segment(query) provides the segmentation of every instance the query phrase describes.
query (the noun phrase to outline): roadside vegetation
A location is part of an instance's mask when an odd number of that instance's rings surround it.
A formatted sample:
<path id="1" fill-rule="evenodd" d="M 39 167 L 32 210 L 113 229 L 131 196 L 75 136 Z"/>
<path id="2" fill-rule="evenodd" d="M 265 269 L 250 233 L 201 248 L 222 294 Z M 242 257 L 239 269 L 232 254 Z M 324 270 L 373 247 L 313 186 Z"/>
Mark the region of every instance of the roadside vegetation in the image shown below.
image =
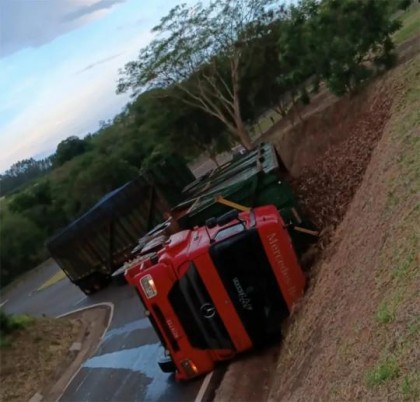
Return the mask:
<path id="1" fill-rule="evenodd" d="M 420 192 L 420 143 L 418 134 L 420 117 L 420 56 L 418 55 L 381 77 L 365 91 L 364 97 L 372 99 L 392 94 L 390 113 L 382 117 L 386 123 L 358 190 L 348 207 L 343 221 L 339 224 L 330 244 L 322 253 L 312 273 L 312 280 L 306 296 L 285 335 L 269 400 L 369 400 L 418 401 L 420 397 L 419 345 L 420 335 L 420 316 L 419 291 L 420 286 L 419 261 L 420 234 L 418 228 L 420 220 L 420 206 L 418 196 Z M 353 119 L 357 122 L 361 117 L 354 114 Z"/>
<path id="2" fill-rule="evenodd" d="M 11 340 L 14 334 L 20 330 L 22 330 L 32 323 L 33 319 L 28 316 L 22 315 L 15 316 L 6 314 L 3 310 L 0 309 L 0 348 L 8 347 L 11 343 Z"/>
<path id="3" fill-rule="evenodd" d="M 348 140 L 339 144 L 303 173 L 307 179 L 295 178 L 294 185 L 305 203 L 309 201 L 321 227 L 338 226 L 337 233 L 311 273 L 310 289 L 286 332 L 270 396 L 271 400 L 420 400 L 419 344 L 420 334 L 419 285 L 419 241 L 420 145 L 418 133 L 420 103 L 419 56 L 387 73 L 386 69 L 394 64 L 393 42 L 401 43 L 419 34 L 419 4 L 408 1 L 365 1 L 365 9 L 355 7 L 356 0 L 324 0 L 321 10 L 315 1 L 304 1 L 293 6 L 274 8 L 278 13 L 256 13 L 259 23 L 251 27 L 232 53 L 203 54 L 193 75 L 159 82 L 149 63 L 146 75 L 138 59 L 124 68 L 118 91 L 134 91 L 133 101 L 113 121 L 103 122 L 100 129 L 82 139 L 71 136 L 59 144 L 55 154 L 43 161 L 21 160 L 1 176 L 0 220 L 1 266 L 0 285 L 5 285 L 46 257 L 43 243 L 47 237 L 85 211 L 107 192 L 136 176 L 138 172 L 174 151 L 190 161 L 205 151 L 211 158 L 249 134 L 252 143 L 256 136 L 251 127 L 263 132 L 282 118 L 296 128 L 295 135 L 302 135 L 305 117 L 297 112 L 313 101 L 318 89 L 330 91 L 350 104 L 365 96 L 364 113 L 351 115 L 354 125 L 342 120 L 339 130 L 348 130 Z M 0 310 L 1 400 L 28 400 L 41 386 L 48 385 L 68 358 L 68 350 L 80 330 L 79 322 L 7 315 Z M 210 14 L 201 8 L 194 16 L 177 7 L 156 29 L 166 38 L 164 29 L 185 24 L 191 30 L 202 29 L 205 36 L 226 3 L 220 0 Z M 215 85 L 225 100 L 193 105 Z M 351 60 L 349 54 L 360 55 L 363 49 L 369 59 Z M 180 48 L 191 56 L 203 48 Z M 248 61 L 235 70 L 235 56 Z M 148 48 L 151 53 L 164 44 L 158 40 Z M 50 286 L 64 274 L 59 273 L 42 286 Z M 381 22 L 371 28 L 365 21 L 374 18 Z M 321 196 L 332 189 L 331 204 Z M 356 41 L 359 36 L 372 38 L 373 43 Z M 238 73 L 236 96 L 232 75 Z M 372 167 L 364 174 L 373 151 Z M 349 207 L 349 203 L 360 184 L 360 190 Z M 341 38 L 345 43 L 331 41 L 332 36 Z M 240 112 L 234 108 L 228 111 L 237 100 Z M 264 5 L 276 6 L 275 2 L 262 1 Z M 242 14 L 227 10 L 238 18 Z M 379 49 L 372 54 L 370 45 Z M 236 2 L 244 6 L 252 2 Z"/>
<path id="4" fill-rule="evenodd" d="M 361 2 L 357 0 L 305 0 L 289 6 L 275 0 L 243 0 L 235 2 L 219 0 L 208 6 L 196 5 L 193 10 L 177 5 L 154 29 L 157 38 L 148 46 L 140 51 L 139 58 L 129 63 L 122 69 L 118 92 L 132 91 L 133 99 L 112 121 L 102 122 L 99 130 L 81 139 L 71 135 L 59 144 L 54 155 L 41 161 L 29 160 L 19 161 L 0 176 L 0 214 L 1 264 L 0 283 L 3 287 L 47 256 L 43 244 L 47 238 L 87 210 L 105 194 L 138 175 L 141 169 L 149 168 L 173 152 L 190 161 L 204 152 L 211 158 L 239 142 L 248 148 L 254 143 L 250 130 L 269 109 L 276 117 L 268 115 L 262 131 L 281 117 L 294 122 L 303 120 L 298 108 L 311 102 L 322 85 L 338 96 L 359 91 L 371 78 L 391 67 L 395 61 L 393 34 L 400 40 L 415 32 L 412 17 L 407 17 L 405 31 L 399 31 L 401 20 L 393 18 L 399 8 L 411 7 L 410 1 L 372 0 Z"/>
<path id="5" fill-rule="evenodd" d="M 420 34 L 420 23 L 419 25 L 420 17 L 420 2 L 411 2 L 407 7 L 406 11 L 402 13 L 399 18 L 401 19 L 402 26 L 393 36 L 395 43 L 398 44 L 403 43 L 403 42 Z"/>
<path id="6" fill-rule="evenodd" d="M 0 354 L 1 358 L 0 371 L 0 400 L 14 402 L 27 401 L 38 392 L 54 383 L 74 357 L 69 348 L 79 335 L 81 327 L 81 321 L 72 319 L 36 318 L 20 315 L 9 315 L 0 310 Z"/>

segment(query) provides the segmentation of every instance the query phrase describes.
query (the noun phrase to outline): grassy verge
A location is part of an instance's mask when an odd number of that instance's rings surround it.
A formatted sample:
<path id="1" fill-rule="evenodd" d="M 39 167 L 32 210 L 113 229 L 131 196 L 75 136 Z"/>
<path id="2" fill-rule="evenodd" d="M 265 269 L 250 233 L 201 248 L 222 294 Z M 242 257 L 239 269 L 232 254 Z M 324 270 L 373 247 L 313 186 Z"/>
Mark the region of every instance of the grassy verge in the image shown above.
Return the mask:
<path id="1" fill-rule="evenodd" d="M 399 17 L 402 23 L 402 28 L 394 34 L 394 38 L 395 44 L 398 45 L 411 38 L 419 34 L 420 34 L 420 3 L 414 3 Z"/>
<path id="2" fill-rule="evenodd" d="M 397 222 L 389 231 L 379 255 L 380 268 L 376 276 L 376 291 L 382 296 L 377 306 L 373 325 L 377 342 L 382 346 L 382 354 L 366 371 L 366 382 L 373 392 L 381 392 L 380 388 L 392 389 L 394 397 L 399 400 L 420 400 L 420 373 L 418 369 L 420 325 L 419 303 L 420 273 L 418 268 L 420 263 L 420 235 L 419 231 L 420 213 L 420 204 L 417 196 L 420 192 L 420 139 L 419 135 L 420 109 L 420 58 L 418 57 L 405 71 L 406 89 L 404 95 L 397 107 L 398 117 L 394 119 L 391 129 L 393 142 L 397 151 L 395 157 L 397 170 L 389 184 L 388 198 L 385 218 Z"/>
<path id="3" fill-rule="evenodd" d="M 1 334 L 0 339 L 2 343 L 0 352 L 1 356 L 0 373 L 0 400 L 11 402 L 27 401 L 34 395 L 55 382 L 74 357 L 69 351 L 70 346 L 78 339 L 81 326 L 80 320 L 45 318 L 33 318 L 26 316 L 9 316 L 1 312 Z"/>

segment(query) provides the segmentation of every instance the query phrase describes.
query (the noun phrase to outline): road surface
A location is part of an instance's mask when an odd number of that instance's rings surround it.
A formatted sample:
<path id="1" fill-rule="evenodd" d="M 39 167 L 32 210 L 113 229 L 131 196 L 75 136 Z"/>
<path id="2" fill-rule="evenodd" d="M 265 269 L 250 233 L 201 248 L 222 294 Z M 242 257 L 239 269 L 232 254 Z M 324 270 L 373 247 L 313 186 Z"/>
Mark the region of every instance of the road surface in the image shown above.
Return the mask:
<path id="1" fill-rule="evenodd" d="M 103 302 L 114 303 L 114 312 L 111 324 L 96 353 L 85 362 L 62 396 L 61 401 L 101 401 L 194 401 L 201 387 L 203 379 L 187 383 L 177 383 L 172 376 L 161 372 L 157 364 L 162 349 L 154 332 L 143 312 L 142 307 L 134 290 L 127 285 L 114 284 L 92 296 L 87 297 L 66 278 L 42 290 L 36 290 L 60 269 L 51 259 L 29 273 L 13 287 L 1 294 L 0 305 L 4 303 L 3 308 L 6 312 L 17 314 L 22 313 L 38 316 L 58 316 L 80 308 Z"/>

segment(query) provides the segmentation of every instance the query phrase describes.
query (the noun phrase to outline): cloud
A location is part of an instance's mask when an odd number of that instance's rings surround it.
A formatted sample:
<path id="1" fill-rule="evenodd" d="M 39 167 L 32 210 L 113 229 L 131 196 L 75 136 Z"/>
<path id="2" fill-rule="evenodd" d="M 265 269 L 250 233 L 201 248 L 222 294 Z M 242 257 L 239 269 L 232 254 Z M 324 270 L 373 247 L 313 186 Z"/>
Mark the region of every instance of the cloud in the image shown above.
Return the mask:
<path id="1" fill-rule="evenodd" d="M 80 8 L 63 16 L 62 21 L 67 22 L 79 19 L 85 16 L 96 12 L 104 9 L 108 9 L 112 7 L 116 4 L 126 0 L 101 0 L 96 3 L 91 4 Z"/>
<path id="2" fill-rule="evenodd" d="M 56 38 L 91 21 L 100 18 L 115 5 L 124 2 L 125 0 L 52 0 L 37 1 L 16 0 L 1 0 L 0 9 L 0 57 L 6 57 L 20 50 L 30 47 L 38 47 L 52 41 Z"/>
<path id="3" fill-rule="evenodd" d="M 14 112 L 12 116 L 6 116 L 5 122 L 0 119 L 0 173 L 8 168 L 16 161 L 40 155 L 44 156 L 54 152 L 58 143 L 71 135 L 83 136 L 98 129 L 100 120 L 107 120 L 120 112 L 130 99 L 129 94 L 116 96 L 115 91 L 118 69 L 127 62 L 135 57 L 139 48 L 150 41 L 152 37 L 151 32 L 141 32 L 140 38 L 127 35 L 124 41 L 108 42 L 103 46 L 109 51 L 110 57 L 98 46 L 94 47 L 96 53 L 67 59 L 60 64 L 53 64 L 44 81 L 45 69 L 13 86 L 13 97 L 20 103 L 17 110 L 13 110 L 13 105 L 3 101 L 0 93 L 0 104 Z M 32 50 L 31 55 L 39 52 L 41 50 Z M 84 72 L 78 74 L 74 71 Z"/>
<path id="4" fill-rule="evenodd" d="M 98 127 L 98 121 L 103 120 L 115 115 L 126 103 L 129 97 L 121 98 L 114 96 L 114 84 L 111 78 L 113 74 L 111 69 L 95 77 L 80 77 L 79 82 L 63 83 L 60 91 L 46 90 L 35 99 L 30 108 L 25 110 L 2 128 L 7 135 L 0 136 L 0 147 L 1 151 L 0 171 L 6 170 L 11 164 L 19 160 L 31 157 L 38 154 L 48 154 L 54 152 L 56 145 L 62 140 L 71 135 L 83 136 L 90 131 L 95 131 Z M 87 89 L 84 92 L 80 91 L 81 86 Z M 31 129 L 27 125 L 27 121 L 31 121 Z"/>

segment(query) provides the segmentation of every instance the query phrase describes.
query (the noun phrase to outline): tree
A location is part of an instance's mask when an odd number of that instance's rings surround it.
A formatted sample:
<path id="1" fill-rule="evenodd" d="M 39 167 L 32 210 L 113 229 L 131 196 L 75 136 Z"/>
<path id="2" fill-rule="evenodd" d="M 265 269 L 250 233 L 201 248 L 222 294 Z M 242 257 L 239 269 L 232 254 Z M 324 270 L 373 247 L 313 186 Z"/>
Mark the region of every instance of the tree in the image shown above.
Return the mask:
<path id="1" fill-rule="evenodd" d="M 109 192 L 117 188 L 138 175 L 138 169 L 136 169 L 125 161 L 117 158 L 114 156 L 106 158 L 94 158 L 86 169 L 82 169 L 78 172 L 77 179 L 71 183 L 72 202 L 77 204 L 80 209 L 75 211 L 77 216 L 91 207 L 103 196 Z"/>
<path id="2" fill-rule="evenodd" d="M 261 27 L 272 22 L 279 15 L 273 12 L 279 1 L 273 0 L 220 0 L 205 7 L 200 3 L 189 9 L 185 4 L 177 6 L 170 11 L 153 30 L 157 34 L 157 38 L 140 51 L 138 60 L 129 62 L 121 73 L 117 91 L 121 93 L 131 89 L 136 93 L 152 88 L 163 88 L 168 90 L 168 94 L 204 111 L 222 122 L 230 133 L 248 149 L 252 148 L 252 142 L 242 117 L 240 99 L 241 87 L 240 83 L 241 71 L 246 62 L 244 58 L 244 51 L 254 39 L 261 35 Z"/>
<path id="3" fill-rule="evenodd" d="M 54 157 L 54 165 L 59 166 L 79 155 L 87 151 L 87 144 L 85 140 L 81 139 L 76 136 L 71 136 L 66 139 L 60 142 L 57 147 Z"/>
<path id="4" fill-rule="evenodd" d="M 139 136 L 150 155 L 157 147 L 160 153 L 172 154 L 174 152 L 183 157 L 193 157 L 207 151 L 211 156 L 231 148 L 231 137 L 226 135 L 225 128 L 221 122 L 202 110 L 172 97 L 165 95 L 167 90 L 163 89 L 155 89 L 143 93 L 133 105 L 132 111 L 135 116 L 135 124 L 139 129 Z"/>
<path id="5" fill-rule="evenodd" d="M 0 175 L 0 196 L 6 195 L 34 179 L 43 175 L 51 169 L 52 163 L 51 158 L 46 158 L 38 161 L 32 158 L 19 161 L 15 163 L 2 175 Z"/>
<path id="6" fill-rule="evenodd" d="M 15 277 L 33 267 L 35 263 L 39 262 L 39 257 L 45 238 L 44 232 L 35 224 L 30 220 L 21 215 L 7 211 L 0 213 L 0 234 L 1 242 L 0 265 L 0 285 L 4 286 L 13 280 Z"/>
<path id="7" fill-rule="evenodd" d="M 303 0 L 295 6 L 291 5 L 289 23 L 291 29 L 286 33 L 283 42 L 291 45 L 285 53 L 283 47 L 279 52 L 290 56 L 299 45 L 299 59 L 292 64 L 296 65 L 292 74 L 304 73 L 300 80 L 311 74 L 318 80 L 323 79 L 331 91 L 338 95 L 353 91 L 361 85 L 377 71 L 391 66 L 395 58 L 393 51 L 394 47 L 391 36 L 400 26 L 399 21 L 392 18 L 390 10 L 393 0 L 326 0 L 319 2 L 315 0 Z"/>

